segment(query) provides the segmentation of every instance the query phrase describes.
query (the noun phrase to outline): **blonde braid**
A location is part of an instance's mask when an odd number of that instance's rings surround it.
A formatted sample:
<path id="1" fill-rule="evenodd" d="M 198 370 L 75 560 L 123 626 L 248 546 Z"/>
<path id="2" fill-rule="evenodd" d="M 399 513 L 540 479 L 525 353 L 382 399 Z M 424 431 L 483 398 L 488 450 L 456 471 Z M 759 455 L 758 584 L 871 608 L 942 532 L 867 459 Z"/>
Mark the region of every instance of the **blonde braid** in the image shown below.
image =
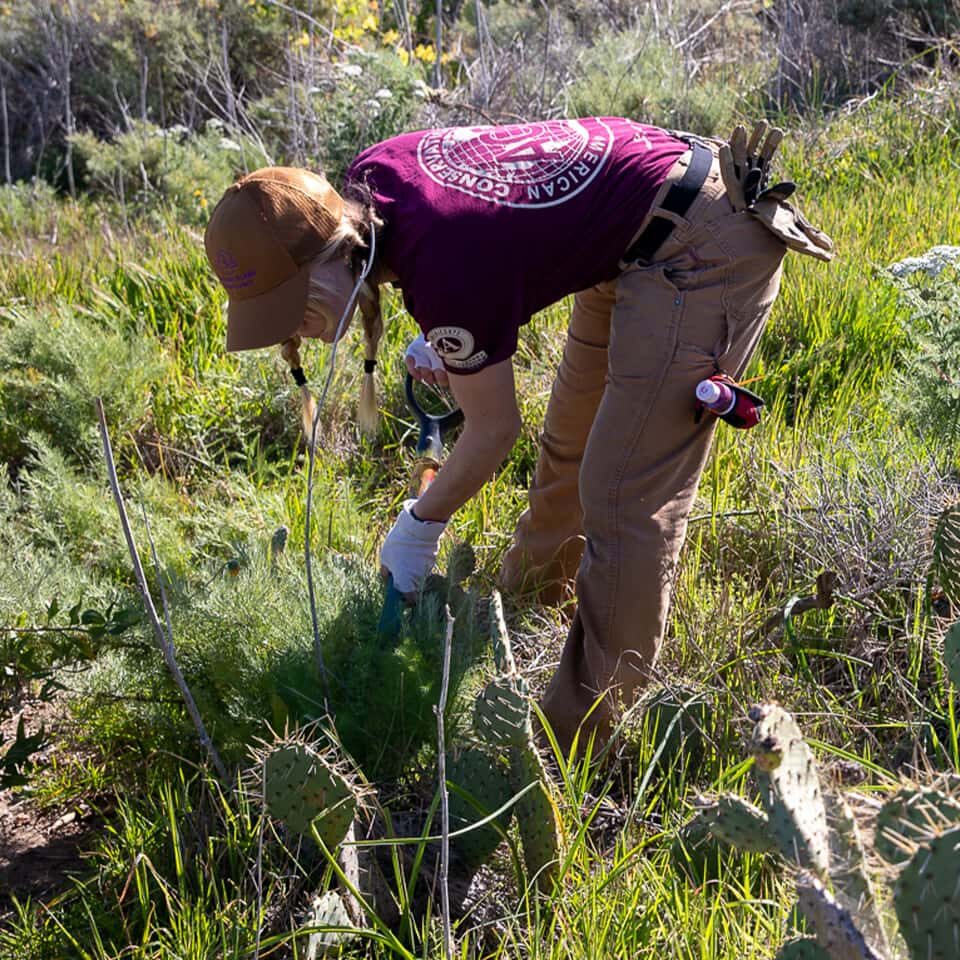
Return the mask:
<path id="1" fill-rule="evenodd" d="M 383 330 L 383 324 L 379 285 L 375 282 L 365 281 L 361 286 L 358 297 L 364 331 L 364 369 L 358 413 L 358 420 L 361 431 L 366 434 L 372 436 L 376 434 L 378 422 L 376 387 L 373 374 L 376 364 L 376 353 Z"/>
<path id="2" fill-rule="evenodd" d="M 281 355 L 288 364 L 292 375 L 299 388 L 301 396 L 301 413 L 306 445 L 310 445 L 313 433 L 313 425 L 316 409 L 314 399 L 308 385 L 302 366 L 299 351 L 301 339 L 298 335 L 284 341 L 281 345 Z"/>

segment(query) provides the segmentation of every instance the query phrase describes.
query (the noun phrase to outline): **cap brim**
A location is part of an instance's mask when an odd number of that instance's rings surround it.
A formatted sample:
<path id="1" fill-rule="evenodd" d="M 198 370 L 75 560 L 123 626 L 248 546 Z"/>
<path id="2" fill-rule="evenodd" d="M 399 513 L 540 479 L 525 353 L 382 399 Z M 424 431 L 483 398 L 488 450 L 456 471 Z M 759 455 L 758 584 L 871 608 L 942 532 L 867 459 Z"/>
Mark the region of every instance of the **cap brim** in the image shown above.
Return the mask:
<path id="1" fill-rule="evenodd" d="M 231 300 L 228 305 L 226 347 L 228 352 L 256 349 L 279 344 L 293 336 L 302 324 L 306 308 L 309 283 L 309 263 L 287 280 L 259 296 L 242 300 Z"/>

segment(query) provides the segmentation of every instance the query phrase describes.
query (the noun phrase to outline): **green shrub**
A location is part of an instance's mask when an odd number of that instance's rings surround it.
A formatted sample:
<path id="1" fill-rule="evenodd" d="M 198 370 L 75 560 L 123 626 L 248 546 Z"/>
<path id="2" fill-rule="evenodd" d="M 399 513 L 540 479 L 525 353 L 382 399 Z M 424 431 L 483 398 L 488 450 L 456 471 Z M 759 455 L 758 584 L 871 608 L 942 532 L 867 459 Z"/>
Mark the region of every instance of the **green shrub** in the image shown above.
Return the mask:
<path id="1" fill-rule="evenodd" d="M 75 134 L 70 140 L 85 171 L 89 192 L 94 196 L 108 196 L 137 213 L 152 211 L 165 204 L 171 204 L 185 223 L 204 224 L 215 203 L 237 175 L 268 163 L 260 147 L 237 133 L 226 136 L 222 122 L 210 120 L 201 133 L 192 133 L 184 127 L 163 129 L 144 121 L 132 121 L 129 130 L 109 140 L 103 140 L 88 132 Z"/>
<path id="2" fill-rule="evenodd" d="M 902 322 L 909 342 L 903 364 L 896 372 L 890 398 L 907 421 L 913 424 L 919 434 L 956 455 L 956 444 L 960 436 L 960 246 L 938 246 L 919 257 L 908 258 L 892 265 L 889 274 L 899 293 Z"/>
<path id="3" fill-rule="evenodd" d="M 624 116 L 641 122 L 708 135 L 728 132 L 738 107 L 733 86 L 706 78 L 694 78 L 681 55 L 652 31 L 644 31 L 604 35 L 585 53 L 578 67 L 578 75 L 567 91 L 568 113 L 577 116 L 600 115 Z M 747 85 L 741 75 L 737 89 L 742 91 Z"/>
<path id="4" fill-rule="evenodd" d="M 370 780 L 398 777 L 434 741 L 442 659 L 443 620 L 438 608 L 427 603 L 397 643 L 385 643 L 376 636 L 382 601 L 382 586 L 371 563 L 331 554 L 317 559 L 315 570 L 319 625 L 327 683 L 326 689 L 316 667 L 305 581 L 298 560 L 288 557 L 271 566 L 264 541 L 243 546 L 238 565 L 213 567 L 210 579 L 198 586 L 176 581 L 169 589 L 179 661 L 208 729 L 224 756 L 239 763 L 256 737 L 265 735 L 268 722 L 278 729 L 324 718 L 326 695 L 339 738 Z M 80 710 L 90 712 L 94 729 L 151 730 L 142 742 L 145 749 L 194 741 L 194 734 L 171 692 L 160 656 L 118 653 L 101 659 L 89 678 Z M 452 675 L 451 702 L 478 651 L 479 637 L 470 606 L 459 620 Z"/>
<path id="5" fill-rule="evenodd" d="M 112 317 L 93 317 L 69 308 L 40 312 L 17 307 L 0 312 L 0 460 L 19 465 L 33 445 L 32 435 L 63 454 L 72 462 L 88 463 L 98 456 L 94 397 L 103 397 L 112 429 L 120 436 L 136 428 L 148 415 L 154 382 L 162 375 L 165 363 L 157 340 L 125 335 Z"/>

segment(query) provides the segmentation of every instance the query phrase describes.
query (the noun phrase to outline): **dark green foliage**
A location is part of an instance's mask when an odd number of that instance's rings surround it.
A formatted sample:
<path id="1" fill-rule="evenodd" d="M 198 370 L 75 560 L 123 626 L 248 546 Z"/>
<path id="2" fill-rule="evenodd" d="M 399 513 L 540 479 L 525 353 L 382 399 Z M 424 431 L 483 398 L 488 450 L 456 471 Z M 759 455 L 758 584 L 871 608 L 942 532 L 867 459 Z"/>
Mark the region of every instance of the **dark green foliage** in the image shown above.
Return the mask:
<path id="1" fill-rule="evenodd" d="M 28 774 L 32 766 L 31 756 L 48 744 L 46 732 L 43 726 L 31 734 L 27 734 L 22 714 L 18 720 L 15 737 L 12 743 L 7 743 L 6 748 L 0 756 L 0 790 L 23 786 L 28 783 Z M 4 747 L 6 740 L 0 732 L 0 748 Z"/>

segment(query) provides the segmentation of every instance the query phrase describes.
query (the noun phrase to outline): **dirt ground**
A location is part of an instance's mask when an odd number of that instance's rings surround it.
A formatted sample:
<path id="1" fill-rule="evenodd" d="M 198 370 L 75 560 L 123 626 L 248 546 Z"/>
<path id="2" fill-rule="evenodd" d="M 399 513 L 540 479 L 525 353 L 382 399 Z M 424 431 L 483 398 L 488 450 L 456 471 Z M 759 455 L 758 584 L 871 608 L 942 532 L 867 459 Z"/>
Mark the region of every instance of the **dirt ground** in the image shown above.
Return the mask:
<path id="1" fill-rule="evenodd" d="M 83 801 L 62 808 L 42 809 L 23 792 L 0 790 L 0 922 L 10 908 L 12 897 L 23 899 L 28 896 L 43 899 L 63 888 L 70 873 L 83 870 L 82 852 L 90 847 L 90 841 L 101 822 Z M 62 709 L 55 704 L 35 701 L 24 703 L 22 712 L 28 733 L 35 732 L 42 723 L 49 733 L 49 744 L 34 757 L 39 768 L 48 763 L 67 722 Z M 4 738 L 15 736 L 19 713 L 0 724 Z"/>

